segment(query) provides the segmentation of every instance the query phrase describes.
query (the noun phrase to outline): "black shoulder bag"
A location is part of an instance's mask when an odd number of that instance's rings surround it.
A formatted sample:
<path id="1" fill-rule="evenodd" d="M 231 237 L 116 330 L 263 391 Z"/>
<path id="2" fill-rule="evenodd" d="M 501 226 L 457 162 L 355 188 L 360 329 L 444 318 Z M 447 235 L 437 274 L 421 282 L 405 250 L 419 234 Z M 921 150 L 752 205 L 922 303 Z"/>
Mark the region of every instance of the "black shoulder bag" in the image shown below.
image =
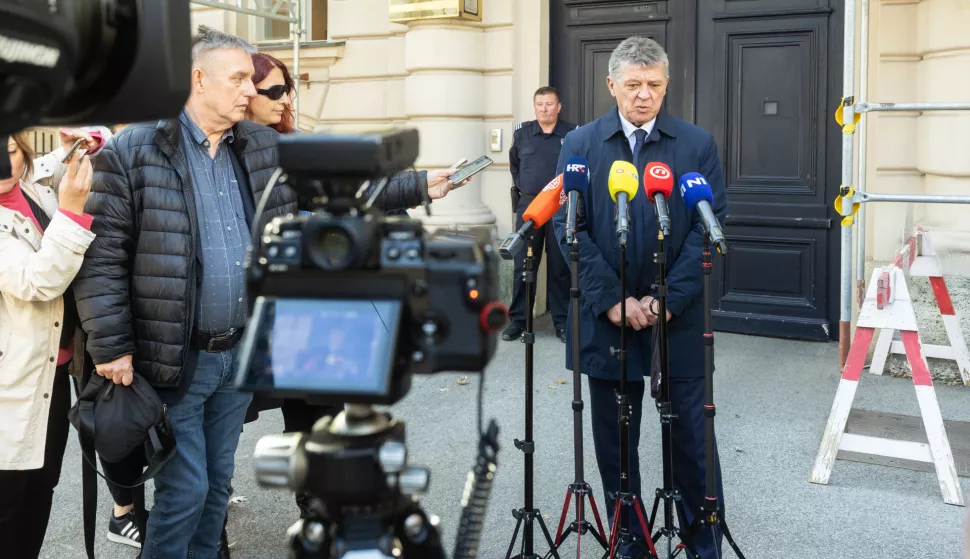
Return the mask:
<path id="1" fill-rule="evenodd" d="M 156 475 L 161 468 L 174 454 L 176 445 L 167 409 L 149 383 L 136 373 L 130 386 L 116 385 L 93 372 L 78 394 L 77 401 L 68 414 L 70 422 L 77 429 L 84 462 L 82 470 L 84 535 L 88 559 L 94 559 L 94 536 L 97 507 L 97 475 L 119 487 L 134 489 L 133 498 L 138 527 L 144 543 L 146 524 L 144 483 Z M 95 454 L 99 455 L 103 461 L 110 463 L 120 462 L 133 452 L 144 452 L 148 467 L 132 485 L 118 484 L 97 470 Z"/>

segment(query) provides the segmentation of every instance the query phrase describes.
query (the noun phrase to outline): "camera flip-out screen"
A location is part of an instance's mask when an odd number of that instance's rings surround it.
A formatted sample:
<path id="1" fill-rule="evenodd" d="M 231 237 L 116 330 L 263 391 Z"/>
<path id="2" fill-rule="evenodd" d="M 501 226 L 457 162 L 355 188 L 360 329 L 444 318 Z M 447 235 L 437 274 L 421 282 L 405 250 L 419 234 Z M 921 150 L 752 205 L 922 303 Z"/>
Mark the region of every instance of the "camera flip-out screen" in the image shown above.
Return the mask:
<path id="1" fill-rule="evenodd" d="M 241 389 L 252 391 L 268 391 L 291 397 L 312 396 L 336 396 L 361 400 L 382 399 L 390 390 L 392 368 L 401 317 L 401 302 L 395 300 L 303 299 L 260 297 L 255 301 L 253 316 L 247 328 L 236 385 Z"/>

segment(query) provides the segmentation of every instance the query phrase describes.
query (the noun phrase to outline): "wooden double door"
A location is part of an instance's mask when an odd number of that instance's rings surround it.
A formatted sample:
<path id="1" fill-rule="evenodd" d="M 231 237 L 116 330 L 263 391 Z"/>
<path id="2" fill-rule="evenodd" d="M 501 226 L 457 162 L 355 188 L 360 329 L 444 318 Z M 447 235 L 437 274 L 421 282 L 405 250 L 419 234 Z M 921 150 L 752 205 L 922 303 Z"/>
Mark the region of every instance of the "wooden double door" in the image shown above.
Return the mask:
<path id="1" fill-rule="evenodd" d="M 832 204 L 838 193 L 841 173 L 841 134 L 833 119 L 842 91 L 842 0 L 550 0 L 550 83 L 561 92 L 564 119 L 581 124 L 594 120 L 616 105 L 606 86 L 610 53 L 621 40 L 634 35 L 653 38 L 666 48 L 671 66 L 671 81 L 664 104 L 670 113 L 705 128 L 715 136 L 722 159 L 729 206 L 726 228 L 730 254 L 715 261 L 714 325 L 717 330 L 793 338 L 825 340 L 838 338 L 840 225 Z"/>

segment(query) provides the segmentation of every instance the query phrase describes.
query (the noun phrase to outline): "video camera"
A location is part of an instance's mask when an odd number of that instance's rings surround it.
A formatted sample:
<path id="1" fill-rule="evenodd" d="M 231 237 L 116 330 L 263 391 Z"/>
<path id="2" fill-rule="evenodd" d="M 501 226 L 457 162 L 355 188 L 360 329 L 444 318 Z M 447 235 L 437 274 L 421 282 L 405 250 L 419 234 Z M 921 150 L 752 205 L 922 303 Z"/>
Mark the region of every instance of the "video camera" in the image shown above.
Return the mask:
<path id="1" fill-rule="evenodd" d="M 253 244 L 248 266 L 248 290 L 252 313 L 241 350 L 238 388 L 282 397 L 310 399 L 318 403 L 394 404 L 408 392 L 412 375 L 448 371 L 482 371 L 496 350 L 497 332 L 506 322 L 507 310 L 499 300 L 497 256 L 490 235 L 455 231 L 427 235 L 419 220 L 386 216 L 372 204 L 383 184 L 412 165 L 418 154 L 418 135 L 413 129 L 358 135 L 285 135 L 280 140 L 280 161 L 286 183 L 314 213 L 273 218 Z"/>
<path id="2" fill-rule="evenodd" d="M 251 317 L 241 348 L 237 387 L 278 397 L 346 405 L 343 412 L 320 419 L 310 432 L 263 436 L 253 456 L 258 480 L 264 486 L 284 487 L 311 495 L 311 514 L 290 528 L 290 546 L 296 557 L 341 557 L 352 551 L 367 551 L 377 557 L 444 558 L 435 519 L 422 512 L 415 498 L 429 487 L 429 471 L 407 465 L 404 423 L 370 406 L 395 404 L 409 391 L 412 375 L 449 371 L 482 371 L 496 351 L 497 333 L 507 322 L 507 308 L 499 302 L 497 257 L 491 235 L 453 231 L 427 235 L 418 220 L 387 216 L 373 204 L 383 187 L 397 174 L 411 167 L 418 154 L 418 136 L 415 130 L 396 130 L 354 135 L 289 135 L 281 137 L 277 180 L 313 212 L 272 218 L 255 236 L 246 265 Z M 454 557 L 474 557 L 495 465 L 497 427 L 492 423 L 479 442 L 479 455 L 468 485 Z M 272 196 L 273 181 L 265 190 L 259 208 Z"/>

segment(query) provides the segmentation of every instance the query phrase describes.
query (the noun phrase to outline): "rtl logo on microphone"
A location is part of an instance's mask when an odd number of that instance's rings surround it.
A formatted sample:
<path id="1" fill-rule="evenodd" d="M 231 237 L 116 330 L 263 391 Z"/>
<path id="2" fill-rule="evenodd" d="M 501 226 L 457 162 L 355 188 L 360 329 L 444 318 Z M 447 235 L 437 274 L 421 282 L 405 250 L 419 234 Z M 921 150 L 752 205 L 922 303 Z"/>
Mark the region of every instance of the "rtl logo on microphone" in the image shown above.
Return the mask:
<path id="1" fill-rule="evenodd" d="M 566 167 L 566 171 L 571 172 L 577 172 L 584 173 L 586 170 L 586 166 L 579 164 L 568 164 Z"/>

